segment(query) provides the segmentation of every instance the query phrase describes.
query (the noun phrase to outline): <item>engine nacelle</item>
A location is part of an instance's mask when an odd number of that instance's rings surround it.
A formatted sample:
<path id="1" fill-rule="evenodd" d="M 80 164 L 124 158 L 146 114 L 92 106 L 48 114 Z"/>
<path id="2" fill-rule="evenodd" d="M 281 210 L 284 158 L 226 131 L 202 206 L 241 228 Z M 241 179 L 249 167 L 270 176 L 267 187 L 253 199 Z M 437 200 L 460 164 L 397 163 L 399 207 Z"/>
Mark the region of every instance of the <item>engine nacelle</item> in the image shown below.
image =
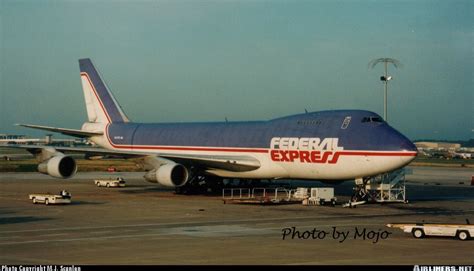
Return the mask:
<path id="1" fill-rule="evenodd" d="M 188 181 L 189 177 L 189 173 L 187 169 L 183 165 L 174 163 L 162 164 L 158 169 L 154 169 L 150 171 L 145 174 L 144 178 L 148 181 L 161 184 L 161 185 L 169 187 L 174 187 L 172 188 L 183 186 Z"/>
<path id="2" fill-rule="evenodd" d="M 72 157 L 68 156 L 60 155 L 56 155 L 43 162 L 38 165 L 38 171 L 42 173 L 47 174 L 54 177 L 61 178 L 69 178 L 75 175 L 77 170 L 77 166 L 75 161 Z"/>

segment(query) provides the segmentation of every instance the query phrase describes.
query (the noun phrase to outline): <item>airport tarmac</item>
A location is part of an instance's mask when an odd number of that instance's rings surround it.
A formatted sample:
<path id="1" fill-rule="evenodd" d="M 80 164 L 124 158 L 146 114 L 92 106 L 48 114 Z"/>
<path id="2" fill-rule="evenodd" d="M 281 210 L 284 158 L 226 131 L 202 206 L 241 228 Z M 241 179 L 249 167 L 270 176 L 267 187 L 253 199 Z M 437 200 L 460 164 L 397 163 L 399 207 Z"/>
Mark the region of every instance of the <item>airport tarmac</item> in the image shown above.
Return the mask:
<path id="1" fill-rule="evenodd" d="M 460 241 L 453 238 L 435 238 L 415 239 L 410 235 L 399 230 L 385 227 L 386 223 L 403 222 L 423 222 L 465 223 L 466 217 L 474 223 L 474 186 L 470 185 L 473 168 L 454 168 L 412 167 L 414 173 L 406 176 L 409 204 L 371 204 L 352 209 L 340 207 L 304 206 L 299 204 L 271 206 L 224 204 L 220 196 L 197 196 L 175 195 L 172 190 L 162 188 L 142 180 L 143 173 L 80 172 L 71 180 L 60 180 L 36 173 L 0 173 L 0 264 L 6 264 L 298 264 L 428 264 L 435 265 L 474 264 L 474 240 Z M 28 193 L 57 192 L 65 188 L 72 193 L 73 204 L 60 206 L 33 205 L 28 198 Z M 124 188 L 98 188 L 93 183 L 93 178 L 109 176 L 124 176 L 128 186 Z M 345 199 L 350 195 L 352 183 L 348 182 L 334 187 L 338 198 Z M 293 227 L 308 239 L 291 238 L 291 234 L 282 240 L 282 232 Z M 348 233 L 344 241 L 342 235 L 333 234 L 333 231 Z M 314 186 L 321 185 L 314 181 Z"/>

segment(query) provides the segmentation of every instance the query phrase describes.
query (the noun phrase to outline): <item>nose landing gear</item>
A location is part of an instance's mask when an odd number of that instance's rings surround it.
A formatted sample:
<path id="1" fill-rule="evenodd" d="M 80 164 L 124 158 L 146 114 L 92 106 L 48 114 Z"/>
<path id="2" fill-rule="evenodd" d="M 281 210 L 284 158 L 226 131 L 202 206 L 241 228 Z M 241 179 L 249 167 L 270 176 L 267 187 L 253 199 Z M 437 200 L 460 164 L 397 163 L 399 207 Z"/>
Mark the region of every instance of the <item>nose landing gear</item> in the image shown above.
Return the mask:
<path id="1" fill-rule="evenodd" d="M 343 205 L 343 207 L 354 207 L 368 202 L 373 203 L 400 202 L 409 203 L 406 199 L 405 174 L 405 169 L 401 169 L 387 173 L 386 173 L 373 177 L 360 178 L 355 180 L 355 185 L 353 194 L 351 198 L 351 201 Z"/>

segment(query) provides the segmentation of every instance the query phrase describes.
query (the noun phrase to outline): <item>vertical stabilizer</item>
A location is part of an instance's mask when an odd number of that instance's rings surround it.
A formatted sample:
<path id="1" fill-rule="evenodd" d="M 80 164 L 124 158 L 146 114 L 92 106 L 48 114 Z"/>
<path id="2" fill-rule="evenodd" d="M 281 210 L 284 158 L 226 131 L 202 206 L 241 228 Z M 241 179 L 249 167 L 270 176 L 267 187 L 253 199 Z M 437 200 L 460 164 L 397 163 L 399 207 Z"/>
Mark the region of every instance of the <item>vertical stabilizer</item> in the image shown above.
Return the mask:
<path id="1" fill-rule="evenodd" d="M 87 58 L 88 59 L 80 59 L 79 62 L 81 79 L 85 100 L 88 117 L 88 121 L 94 123 L 130 122 L 128 118 L 122 110 L 120 106 L 94 66 L 91 60 Z"/>

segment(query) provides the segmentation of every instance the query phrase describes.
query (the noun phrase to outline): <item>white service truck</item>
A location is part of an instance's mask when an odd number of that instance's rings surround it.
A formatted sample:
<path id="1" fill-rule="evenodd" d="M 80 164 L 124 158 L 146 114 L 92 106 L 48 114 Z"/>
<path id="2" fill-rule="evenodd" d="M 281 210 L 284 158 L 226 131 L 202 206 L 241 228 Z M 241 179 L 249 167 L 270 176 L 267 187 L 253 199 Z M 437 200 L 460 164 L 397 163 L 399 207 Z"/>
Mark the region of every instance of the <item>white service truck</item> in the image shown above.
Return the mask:
<path id="1" fill-rule="evenodd" d="M 337 198 L 334 195 L 334 188 L 324 187 L 319 187 L 315 188 L 311 188 L 309 197 L 303 200 L 303 205 L 323 205 L 330 204 L 331 206 L 335 206 L 337 202 Z"/>
<path id="2" fill-rule="evenodd" d="M 114 179 L 113 178 L 105 179 L 98 179 L 93 182 L 99 187 L 103 186 L 104 187 L 125 187 L 125 182 L 123 178 L 122 177 L 118 177 Z"/>
<path id="3" fill-rule="evenodd" d="M 392 223 L 385 226 L 393 228 L 398 228 L 402 229 L 405 233 L 412 233 L 413 237 L 418 239 L 427 236 L 442 236 L 455 237 L 462 241 L 467 240 L 474 236 L 474 225 L 471 225 L 467 219 L 467 224 L 452 224 L 430 223 Z"/>
<path id="4" fill-rule="evenodd" d="M 298 187 L 294 193 L 293 192 L 292 198 L 293 200 L 298 201 L 302 201 L 309 198 L 310 196 L 310 189 L 308 188 L 302 187 Z"/>
<path id="5" fill-rule="evenodd" d="M 33 204 L 42 203 L 46 205 L 53 204 L 70 204 L 71 202 L 71 195 L 68 191 L 65 190 L 61 191 L 59 195 L 47 193 L 41 194 L 30 194 L 28 199 L 32 200 Z"/>

